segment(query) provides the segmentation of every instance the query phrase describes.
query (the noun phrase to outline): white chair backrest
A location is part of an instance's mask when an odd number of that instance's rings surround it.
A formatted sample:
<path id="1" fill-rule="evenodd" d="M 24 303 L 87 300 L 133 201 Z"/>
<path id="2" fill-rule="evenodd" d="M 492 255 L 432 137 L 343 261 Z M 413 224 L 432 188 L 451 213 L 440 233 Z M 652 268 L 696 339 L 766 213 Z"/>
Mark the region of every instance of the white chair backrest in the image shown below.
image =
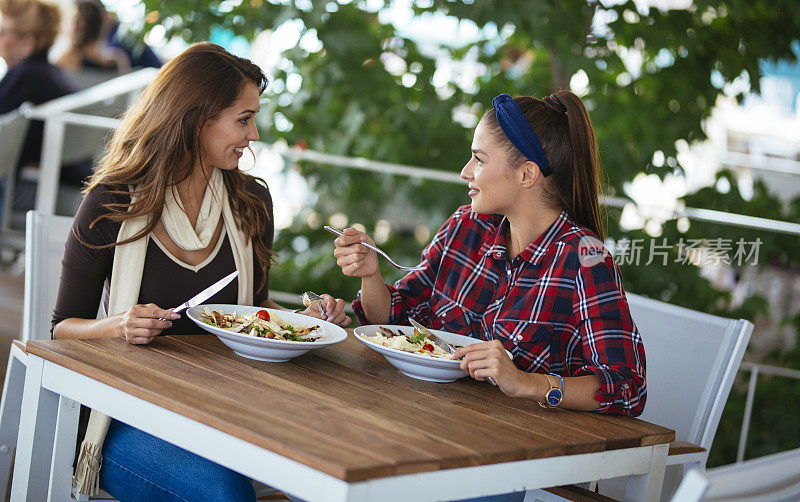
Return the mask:
<path id="1" fill-rule="evenodd" d="M 50 339 L 51 318 L 55 303 L 60 278 L 61 266 L 65 243 L 70 231 L 73 219 L 68 217 L 44 214 L 36 211 L 28 211 L 26 218 L 26 242 L 25 265 L 24 306 L 22 341 L 46 339 Z"/>
<path id="2" fill-rule="evenodd" d="M 676 441 L 687 441 L 710 449 L 725 404 L 754 326 L 746 320 L 732 320 L 699 312 L 628 293 L 627 297 L 632 317 L 643 339 L 646 353 L 647 403 L 640 418 L 676 430 Z"/>
<path id="3" fill-rule="evenodd" d="M 22 107 L 21 108 L 0 116 L 0 178 L 4 178 L 7 174 L 15 169 L 17 165 L 29 124 L 29 120 L 24 115 Z"/>
<path id="4" fill-rule="evenodd" d="M 800 500 L 800 448 L 765 456 L 743 462 L 710 469 L 704 472 L 694 469 L 688 472 L 672 499 L 673 502 L 725 501 L 734 500 L 741 502 L 795 502 Z"/>

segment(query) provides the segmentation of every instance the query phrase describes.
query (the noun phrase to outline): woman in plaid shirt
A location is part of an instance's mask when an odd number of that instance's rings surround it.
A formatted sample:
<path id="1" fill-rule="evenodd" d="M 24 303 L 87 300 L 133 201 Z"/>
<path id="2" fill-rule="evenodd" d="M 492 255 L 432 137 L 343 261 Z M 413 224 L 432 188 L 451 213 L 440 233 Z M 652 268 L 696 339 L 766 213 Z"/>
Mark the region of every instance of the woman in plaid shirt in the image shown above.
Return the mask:
<path id="1" fill-rule="evenodd" d="M 372 324 L 406 324 L 409 316 L 432 328 L 481 338 L 487 342 L 459 349 L 454 357 L 464 357 L 461 366 L 478 380 L 493 379 L 505 394 L 565 408 L 638 416 L 642 411 L 646 400 L 645 355 L 641 338 L 631 318 L 618 268 L 604 246 L 599 199 L 600 171 L 595 134 L 582 101 L 568 90 L 543 98 L 498 96 L 475 129 L 471 157 L 460 173 L 469 184 L 470 205 L 455 210 L 421 254 L 424 270 L 408 274 L 394 285 L 384 285 L 375 253 L 357 243 L 373 241 L 363 233 L 349 227 L 336 241 L 335 256 L 345 275 L 363 278 L 361 290 L 353 305 L 360 322 Z"/>

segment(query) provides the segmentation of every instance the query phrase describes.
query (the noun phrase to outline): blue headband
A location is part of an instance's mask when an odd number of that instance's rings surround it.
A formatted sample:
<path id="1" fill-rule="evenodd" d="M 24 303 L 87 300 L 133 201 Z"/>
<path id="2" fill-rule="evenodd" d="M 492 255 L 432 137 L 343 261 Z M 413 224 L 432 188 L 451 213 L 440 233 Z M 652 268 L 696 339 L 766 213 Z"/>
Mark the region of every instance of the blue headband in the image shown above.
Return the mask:
<path id="1" fill-rule="evenodd" d="M 508 139 L 527 159 L 536 163 L 545 177 L 549 176 L 552 172 L 546 155 L 536 134 L 519 106 L 509 94 L 501 94 L 494 98 L 492 104 L 496 111 L 496 116 L 498 123 Z"/>

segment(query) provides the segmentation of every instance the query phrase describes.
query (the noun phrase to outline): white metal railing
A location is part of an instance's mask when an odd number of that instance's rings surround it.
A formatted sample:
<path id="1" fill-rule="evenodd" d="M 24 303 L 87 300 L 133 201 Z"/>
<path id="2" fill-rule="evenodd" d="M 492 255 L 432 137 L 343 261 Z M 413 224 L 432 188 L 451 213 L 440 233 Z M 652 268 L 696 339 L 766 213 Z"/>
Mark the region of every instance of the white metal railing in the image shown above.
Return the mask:
<path id="1" fill-rule="evenodd" d="M 398 164 L 376 161 L 368 159 L 328 154 L 311 150 L 293 149 L 286 149 L 280 151 L 281 155 L 292 161 L 306 161 L 380 173 L 406 176 L 452 183 L 465 184 L 458 174 L 454 173 Z M 739 227 L 766 230 L 800 236 L 800 224 L 796 223 L 707 209 L 687 207 L 678 209 L 650 205 L 645 208 L 659 210 L 663 213 L 670 213 L 673 218 L 685 217 L 691 220 L 726 224 Z M 623 208 L 629 204 L 636 204 L 631 200 L 625 198 L 608 196 L 603 198 L 602 203 L 610 207 Z"/>
<path id="2" fill-rule="evenodd" d="M 724 153 L 722 164 L 725 166 L 737 168 L 748 168 L 756 170 L 772 172 L 791 175 L 800 175 L 800 161 L 789 159 L 772 157 L 750 153 L 733 152 L 729 151 Z"/>

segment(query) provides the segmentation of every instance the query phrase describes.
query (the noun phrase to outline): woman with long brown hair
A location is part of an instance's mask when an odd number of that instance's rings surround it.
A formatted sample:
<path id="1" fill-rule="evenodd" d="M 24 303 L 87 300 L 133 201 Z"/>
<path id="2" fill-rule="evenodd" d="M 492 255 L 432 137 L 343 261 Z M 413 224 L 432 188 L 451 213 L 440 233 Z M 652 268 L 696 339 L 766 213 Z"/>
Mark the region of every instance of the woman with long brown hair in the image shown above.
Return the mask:
<path id="1" fill-rule="evenodd" d="M 629 311 L 618 268 L 604 246 L 600 202 L 600 167 L 595 134 L 582 100 L 567 90 L 543 98 L 497 96 L 475 130 L 470 159 L 460 174 L 468 182 L 471 205 L 460 207 L 445 223 L 422 253 L 423 271 L 412 272 L 393 285 L 384 285 L 374 253 L 358 243 L 372 241 L 363 233 L 351 228 L 336 240 L 335 256 L 345 275 L 363 278 L 361 291 L 353 306 L 362 324 L 407 324 L 410 316 L 428 326 L 486 340 L 458 350 L 453 357 L 462 359 L 461 367 L 477 380 L 491 380 L 507 395 L 536 400 L 540 405 L 639 416 L 646 399 L 644 347 Z"/>
<path id="2" fill-rule="evenodd" d="M 249 143 L 258 139 L 255 118 L 267 79 L 256 65 L 211 43 L 195 44 L 164 66 L 136 103 L 125 114 L 87 186 L 85 198 L 77 214 L 65 250 L 60 287 L 53 318 L 54 338 L 90 338 L 123 337 L 132 344 L 147 344 L 160 334 L 201 332 L 197 326 L 166 308 L 180 304 L 235 269 L 239 277 L 211 298 L 208 302 L 280 307 L 268 299 L 268 271 L 274 259 L 272 201 L 264 181 L 241 172 L 237 165 Z M 255 500 L 252 485 L 247 478 L 136 429 L 92 411 L 81 449 L 75 476 L 82 493 L 91 493 L 101 487 L 120 500 Z M 325 306 L 315 303 L 303 312 L 342 325 L 350 324 L 341 301 L 323 294 Z M 100 305 L 109 315 L 95 318 Z"/>

